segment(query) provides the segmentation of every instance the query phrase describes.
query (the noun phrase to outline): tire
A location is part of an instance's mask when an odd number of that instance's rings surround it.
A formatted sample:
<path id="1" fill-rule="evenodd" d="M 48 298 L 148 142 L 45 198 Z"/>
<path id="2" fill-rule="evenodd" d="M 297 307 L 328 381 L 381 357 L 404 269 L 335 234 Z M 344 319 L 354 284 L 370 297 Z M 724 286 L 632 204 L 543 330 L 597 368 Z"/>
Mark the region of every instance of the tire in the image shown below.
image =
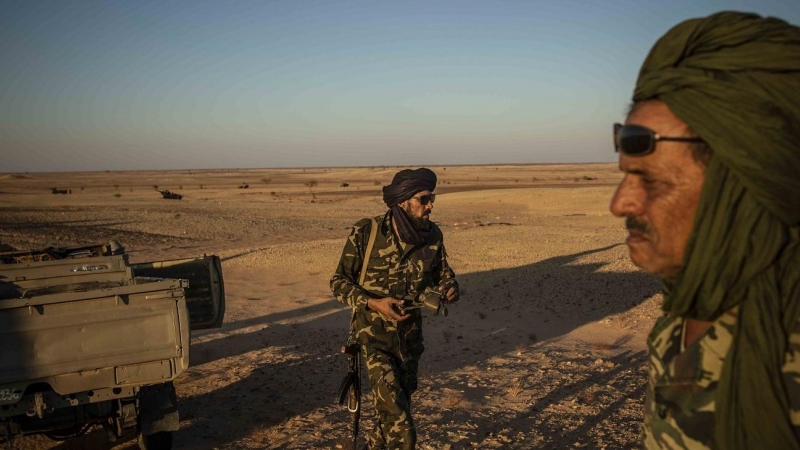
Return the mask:
<path id="1" fill-rule="evenodd" d="M 171 450 L 173 441 L 173 431 L 163 431 L 148 435 L 144 435 L 140 432 L 137 439 L 140 450 Z"/>

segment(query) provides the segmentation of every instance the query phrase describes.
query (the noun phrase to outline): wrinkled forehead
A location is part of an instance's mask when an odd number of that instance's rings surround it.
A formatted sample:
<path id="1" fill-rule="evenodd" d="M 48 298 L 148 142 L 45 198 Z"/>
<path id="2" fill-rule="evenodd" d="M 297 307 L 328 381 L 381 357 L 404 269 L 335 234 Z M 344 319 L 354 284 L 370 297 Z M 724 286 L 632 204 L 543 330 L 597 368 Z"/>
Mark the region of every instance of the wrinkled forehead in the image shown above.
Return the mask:
<path id="1" fill-rule="evenodd" d="M 646 127 L 662 135 L 684 135 L 690 127 L 673 113 L 667 105 L 667 104 L 659 100 L 648 100 L 635 103 L 632 107 L 626 119 L 625 124 L 637 125 Z"/>

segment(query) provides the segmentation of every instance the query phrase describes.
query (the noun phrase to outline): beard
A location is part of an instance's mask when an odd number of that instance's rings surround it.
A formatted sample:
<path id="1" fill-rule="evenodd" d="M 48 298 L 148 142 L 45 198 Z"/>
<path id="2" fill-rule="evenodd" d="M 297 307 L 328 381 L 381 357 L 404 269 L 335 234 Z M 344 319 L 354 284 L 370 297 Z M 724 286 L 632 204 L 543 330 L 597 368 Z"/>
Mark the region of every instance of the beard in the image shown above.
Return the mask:
<path id="1" fill-rule="evenodd" d="M 423 216 L 419 217 L 415 216 L 413 212 L 410 204 L 406 204 L 403 209 L 414 226 L 419 229 L 427 231 L 430 227 L 429 218 Z"/>

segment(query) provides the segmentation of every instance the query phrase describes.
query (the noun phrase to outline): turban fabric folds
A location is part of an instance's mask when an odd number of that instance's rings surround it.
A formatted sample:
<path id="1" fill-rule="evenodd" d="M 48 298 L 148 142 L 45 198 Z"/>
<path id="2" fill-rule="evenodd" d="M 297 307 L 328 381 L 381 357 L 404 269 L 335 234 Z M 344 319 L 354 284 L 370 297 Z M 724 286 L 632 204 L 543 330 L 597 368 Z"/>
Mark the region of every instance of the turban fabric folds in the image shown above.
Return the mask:
<path id="1" fill-rule="evenodd" d="M 406 169 L 399 172 L 394 176 L 391 184 L 383 187 L 383 199 L 387 206 L 391 207 L 408 199 L 418 192 L 425 190 L 434 190 L 438 179 L 432 170 L 425 168 L 420 168 L 415 170 L 410 169 Z"/>
<path id="2" fill-rule="evenodd" d="M 687 245 L 683 267 L 675 279 L 664 280 L 664 311 L 701 320 L 714 320 L 726 311 L 738 306 L 738 320 L 717 391 L 714 447 L 728 449 L 800 449 L 790 418 L 789 398 L 781 371 L 787 349 L 787 341 L 800 316 L 800 122 L 800 29 L 778 19 L 736 12 L 721 12 L 705 18 L 688 20 L 674 27 L 656 43 L 642 66 L 633 97 L 635 102 L 656 99 L 665 102 L 673 113 L 692 128 L 715 152 L 709 163 L 691 237 Z"/>
<path id="3" fill-rule="evenodd" d="M 392 209 L 392 215 L 401 241 L 414 245 L 419 245 L 425 242 L 431 230 L 423 230 L 414 225 L 411 219 L 399 204 L 411 198 L 418 192 L 426 190 L 432 191 L 436 188 L 437 178 L 432 170 L 425 168 L 414 169 L 403 169 L 394 176 L 391 184 L 383 187 L 383 201 Z"/>

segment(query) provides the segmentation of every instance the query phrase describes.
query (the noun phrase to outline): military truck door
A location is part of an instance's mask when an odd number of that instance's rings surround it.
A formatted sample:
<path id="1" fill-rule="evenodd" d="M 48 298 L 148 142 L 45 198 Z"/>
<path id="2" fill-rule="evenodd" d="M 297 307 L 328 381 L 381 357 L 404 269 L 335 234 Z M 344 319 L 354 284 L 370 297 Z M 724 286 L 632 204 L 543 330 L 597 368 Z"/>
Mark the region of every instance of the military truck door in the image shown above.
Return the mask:
<path id="1" fill-rule="evenodd" d="M 220 260 L 216 255 L 202 257 L 131 264 L 134 276 L 163 278 L 184 279 L 189 280 L 189 286 L 186 290 L 186 302 L 189 313 L 191 330 L 214 328 L 220 328 L 224 318 L 225 304 L 224 287 Z"/>

